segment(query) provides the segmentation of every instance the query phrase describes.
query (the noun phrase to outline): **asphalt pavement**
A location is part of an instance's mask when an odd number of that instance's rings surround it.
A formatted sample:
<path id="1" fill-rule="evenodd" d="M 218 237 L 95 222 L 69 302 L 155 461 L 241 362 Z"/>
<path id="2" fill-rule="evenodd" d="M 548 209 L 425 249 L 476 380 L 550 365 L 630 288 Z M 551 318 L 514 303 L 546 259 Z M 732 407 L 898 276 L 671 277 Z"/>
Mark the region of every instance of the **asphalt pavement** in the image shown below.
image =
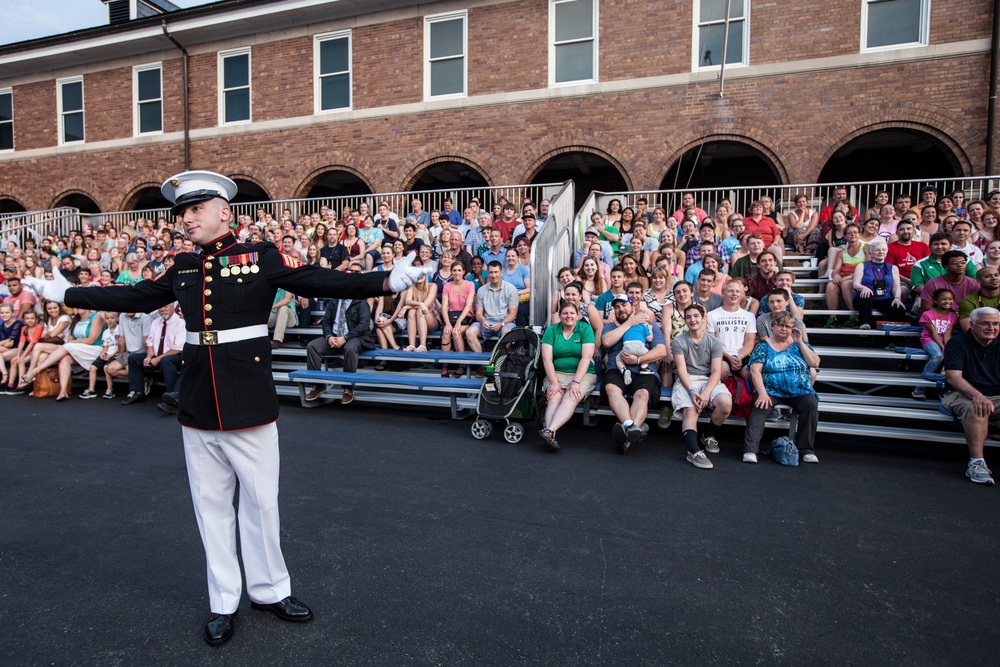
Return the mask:
<path id="1" fill-rule="evenodd" d="M 755 466 L 740 463 L 739 429 L 723 429 L 715 470 L 701 471 L 686 463 L 676 424 L 617 456 L 610 435 L 611 422 L 562 429 L 560 454 L 545 454 L 531 424 L 524 442 L 509 445 L 497 434 L 479 442 L 470 436 L 470 420 L 454 423 L 443 413 L 332 405 L 308 411 L 284 399 L 280 418 L 282 547 L 292 576 L 292 591 L 316 612 L 312 624 L 286 624 L 241 602 L 233 641 L 216 649 L 200 638 L 208 612 L 204 557 L 191 507 L 178 425 L 149 403 L 125 407 L 114 401 L 52 401 L 0 395 L 2 482 L 0 486 L 0 654 L 6 664 L 27 665 L 515 665 L 731 665 L 963 665 L 996 664 L 1000 633 L 996 618 L 1000 596 L 1000 488 L 973 485 L 964 478 L 965 451 L 932 443 L 878 443 L 821 438 L 817 451 L 822 463 L 789 468 L 767 461 Z M 1000 455 L 987 454 L 1000 474 Z"/>

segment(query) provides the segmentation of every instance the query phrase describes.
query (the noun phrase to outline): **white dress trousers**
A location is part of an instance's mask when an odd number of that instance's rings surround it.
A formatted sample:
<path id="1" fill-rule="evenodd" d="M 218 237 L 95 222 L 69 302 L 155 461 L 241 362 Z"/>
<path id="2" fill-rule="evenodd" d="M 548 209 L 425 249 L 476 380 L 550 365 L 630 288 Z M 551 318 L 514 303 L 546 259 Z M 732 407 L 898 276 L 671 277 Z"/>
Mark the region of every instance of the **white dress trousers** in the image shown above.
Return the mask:
<path id="1" fill-rule="evenodd" d="M 240 485 L 239 510 L 240 542 L 249 596 L 254 601 L 266 604 L 277 602 L 290 595 L 290 579 L 280 548 L 280 530 L 278 506 L 279 455 L 277 425 L 273 422 L 262 426 L 230 432 L 200 430 L 182 426 L 186 462 L 195 513 L 206 556 L 211 613 L 230 614 L 237 610 L 241 596 L 241 573 L 237 552 L 236 531 L 237 519 L 233 504 L 237 478 Z"/>

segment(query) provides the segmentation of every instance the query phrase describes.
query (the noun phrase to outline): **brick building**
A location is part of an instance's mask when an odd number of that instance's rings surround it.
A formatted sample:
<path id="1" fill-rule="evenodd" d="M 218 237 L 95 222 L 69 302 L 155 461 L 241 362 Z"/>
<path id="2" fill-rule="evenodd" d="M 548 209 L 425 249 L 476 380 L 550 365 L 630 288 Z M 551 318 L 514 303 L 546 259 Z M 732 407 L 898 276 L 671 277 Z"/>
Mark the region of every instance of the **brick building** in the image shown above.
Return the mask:
<path id="1" fill-rule="evenodd" d="M 209 5 L 137 18 L 90 29 L 0 47 L 0 211 L 37 210 L 64 204 L 95 212 L 161 206 L 157 188 L 164 178 L 186 167 L 217 170 L 238 180 L 243 200 L 576 179 L 579 191 L 827 181 L 980 175 L 985 172 L 992 3 L 984 0 L 806 0 L 795 2 L 732 0 L 726 49 L 725 0 L 472 0 L 416 3 L 408 0 L 224 0 Z"/>

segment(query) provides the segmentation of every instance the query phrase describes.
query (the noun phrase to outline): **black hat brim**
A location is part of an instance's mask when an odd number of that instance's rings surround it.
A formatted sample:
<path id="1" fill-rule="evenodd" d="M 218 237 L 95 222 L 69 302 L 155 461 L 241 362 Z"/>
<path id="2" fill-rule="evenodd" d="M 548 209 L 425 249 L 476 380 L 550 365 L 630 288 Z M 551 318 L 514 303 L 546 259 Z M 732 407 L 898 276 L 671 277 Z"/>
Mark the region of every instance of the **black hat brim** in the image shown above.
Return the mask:
<path id="1" fill-rule="evenodd" d="M 197 190 L 185 194 L 177 198 L 170 210 L 171 216 L 176 216 L 181 214 L 189 207 L 193 204 L 217 198 L 225 200 L 225 198 L 220 196 L 219 192 L 215 190 Z"/>

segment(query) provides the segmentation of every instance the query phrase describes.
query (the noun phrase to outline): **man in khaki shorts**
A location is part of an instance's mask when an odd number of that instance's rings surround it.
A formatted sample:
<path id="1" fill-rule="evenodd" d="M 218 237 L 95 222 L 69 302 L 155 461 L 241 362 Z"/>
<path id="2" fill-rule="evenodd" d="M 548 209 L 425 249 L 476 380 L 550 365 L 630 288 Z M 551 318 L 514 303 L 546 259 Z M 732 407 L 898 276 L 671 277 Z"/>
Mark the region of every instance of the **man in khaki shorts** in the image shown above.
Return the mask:
<path id="1" fill-rule="evenodd" d="M 944 357 L 944 366 L 949 392 L 942 397 L 942 405 L 953 413 L 963 426 L 970 455 L 966 475 L 974 483 L 993 485 L 994 481 L 983 457 L 984 445 L 990 429 L 1000 427 L 1000 346 L 995 342 L 1000 328 L 1000 310 L 990 307 L 981 307 L 970 312 L 970 331 L 953 336 L 946 346 Z"/>

